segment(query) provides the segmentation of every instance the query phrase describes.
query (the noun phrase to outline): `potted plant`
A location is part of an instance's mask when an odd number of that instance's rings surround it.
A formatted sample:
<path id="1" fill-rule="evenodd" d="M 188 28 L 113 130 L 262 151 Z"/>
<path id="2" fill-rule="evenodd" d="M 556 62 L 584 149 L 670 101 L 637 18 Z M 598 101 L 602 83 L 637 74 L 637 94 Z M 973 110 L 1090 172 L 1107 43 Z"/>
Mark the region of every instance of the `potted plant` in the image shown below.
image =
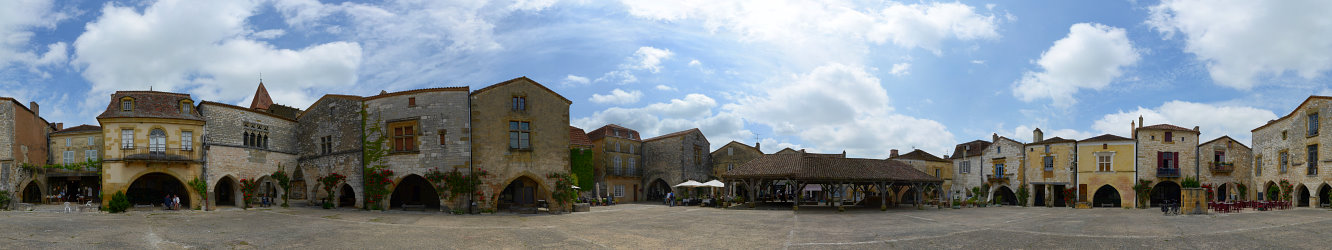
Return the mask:
<path id="1" fill-rule="evenodd" d="M 961 204 L 962 202 L 958 199 L 953 199 L 951 203 L 953 209 L 960 209 L 962 204 Z"/>

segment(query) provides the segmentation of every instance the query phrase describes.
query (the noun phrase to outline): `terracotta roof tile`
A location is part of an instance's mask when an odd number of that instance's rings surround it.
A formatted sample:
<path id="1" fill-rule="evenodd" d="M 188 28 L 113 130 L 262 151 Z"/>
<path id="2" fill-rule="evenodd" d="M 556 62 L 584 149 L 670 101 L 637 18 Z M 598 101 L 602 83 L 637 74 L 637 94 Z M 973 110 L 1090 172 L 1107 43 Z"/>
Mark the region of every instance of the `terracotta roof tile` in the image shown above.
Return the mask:
<path id="1" fill-rule="evenodd" d="M 255 109 L 268 110 L 274 103 L 268 93 L 262 82 L 260 82 L 252 101 L 250 108 Z"/>
<path id="2" fill-rule="evenodd" d="M 109 104 L 104 112 L 96 118 L 98 119 L 109 118 L 157 118 L 191 120 L 203 121 L 202 117 L 195 108 L 191 108 L 188 112 L 181 112 L 180 101 L 192 99 L 188 94 L 175 93 L 152 91 L 118 91 L 113 94 Z M 121 99 L 125 97 L 133 98 L 134 105 L 130 111 L 123 111 L 121 108 Z"/>
<path id="3" fill-rule="evenodd" d="M 1130 141 L 1134 139 L 1132 139 L 1123 137 L 1110 134 L 1106 134 L 1098 136 L 1082 140 L 1081 142 L 1104 141 Z"/>
<path id="4" fill-rule="evenodd" d="M 942 180 L 919 171 L 904 163 L 894 160 L 830 157 L 821 157 L 804 153 L 793 154 L 768 154 L 741 165 L 723 175 L 728 178 L 789 178 L 799 180 L 830 181 L 888 181 L 911 182 L 938 182 Z"/>
<path id="5" fill-rule="evenodd" d="M 572 145 L 584 145 L 589 146 L 593 145 L 591 140 L 589 139 L 587 134 L 585 133 L 583 129 L 572 126 L 569 126 L 570 132 L 570 140 Z"/>
<path id="6" fill-rule="evenodd" d="M 1154 125 L 1137 128 L 1139 129 L 1162 130 L 1172 130 L 1181 131 L 1198 132 L 1198 131 L 1177 126 L 1169 124 L 1156 124 L 1158 125 Z"/>
<path id="7" fill-rule="evenodd" d="M 919 149 L 917 149 L 912 151 L 905 154 L 898 155 L 897 157 L 893 157 L 887 158 L 894 160 L 917 160 L 939 162 L 951 162 L 941 158 Z"/>
<path id="8" fill-rule="evenodd" d="M 673 137 L 679 136 L 691 133 L 692 132 L 697 132 L 701 133 L 701 132 L 698 128 L 694 128 L 688 130 L 680 131 L 647 139 L 642 141 L 646 142 L 658 140 Z"/>
<path id="9" fill-rule="evenodd" d="M 992 142 L 980 140 L 973 141 L 956 145 L 953 155 L 950 156 L 949 159 L 960 159 L 964 157 L 978 156 L 982 155 L 984 151 Z M 970 149 L 967 150 L 968 145 Z"/>
<path id="10" fill-rule="evenodd" d="M 101 126 L 87 125 L 83 125 L 67 128 L 54 132 L 51 134 L 70 133 L 84 132 L 91 131 L 101 131 Z"/>
<path id="11" fill-rule="evenodd" d="M 1076 140 L 1062 138 L 1060 137 L 1054 137 L 1046 139 L 1045 139 L 1041 141 L 1027 144 L 1025 145 L 1037 145 L 1048 144 L 1063 143 L 1076 142 Z"/>
<path id="12" fill-rule="evenodd" d="M 641 141 L 640 135 L 638 131 L 620 126 L 615 124 L 607 124 L 588 133 L 589 140 L 596 141 L 606 137 L 616 137 L 623 138 L 635 141 Z M 616 136 L 616 131 L 619 131 L 620 136 Z"/>

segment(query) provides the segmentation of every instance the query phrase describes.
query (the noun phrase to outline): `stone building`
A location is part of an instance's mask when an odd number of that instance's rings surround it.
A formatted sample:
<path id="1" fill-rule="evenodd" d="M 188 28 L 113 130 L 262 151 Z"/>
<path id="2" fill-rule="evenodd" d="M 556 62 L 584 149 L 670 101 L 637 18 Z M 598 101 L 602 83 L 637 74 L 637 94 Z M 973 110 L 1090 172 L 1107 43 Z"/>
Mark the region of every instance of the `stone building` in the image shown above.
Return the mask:
<path id="1" fill-rule="evenodd" d="M 980 170 L 984 176 L 984 182 L 989 184 L 990 188 L 988 198 L 992 201 L 998 199 L 998 203 L 1009 205 L 1017 205 L 1017 189 L 1022 185 L 1021 178 L 1023 151 L 1023 142 L 1000 136 L 994 134 L 990 146 L 982 153 Z"/>
<path id="2" fill-rule="evenodd" d="M 184 183 L 202 177 L 204 158 L 201 137 L 204 131 L 205 120 L 195 108 L 193 99 L 187 94 L 152 91 L 118 91 L 113 94 L 106 110 L 97 117 L 102 128 L 103 138 L 116 143 L 106 143 L 104 149 L 102 184 L 102 206 L 108 205 L 113 194 L 123 191 L 134 205 L 147 204 L 160 205 L 167 195 L 181 196 L 182 207 L 198 207 L 203 197 L 186 187 Z"/>
<path id="3" fill-rule="evenodd" d="M 1077 160 L 1076 149 L 1077 141 L 1058 137 L 1043 139 L 1043 132 L 1038 128 L 1033 131 L 1033 142 L 1025 145 L 1024 156 L 1023 179 L 1030 191 L 1027 203 L 1033 206 L 1060 207 L 1071 206 L 1065 203 L 1063 189 L 1072 188 Z"/>
<path id="4" fill-rule="evenodd" d="M 759 158 L 763 155 L 759 143 L 755 143 L 755 146 L 750 146 L 736 141 L 732 141 L 710 153 L 712 161 L 711 172 L 709 178 L 714 179 L 718 179 L 726 172 L 751 160 Z"/>
<path id="5" fill-rule="evenodd" d="M 234 206 L 238 207 L 243 205 L 243 195 L 240 184 L 242 180 L 250 180 L 260 183 L 259 196 L 270 197 L 280 197 L 288 191 L 282 190 L 270 176 L 275 172 L 283 169 L 290 176 L 292 171 L 298 167 L 297 120 L 293 117 L 270 111 L 285 109 L 273 103 L 261 82 L 249 108 L 202 100 L 198 106 L 198 110 L 205 120 L 204 147 L 206 182 L 209 186 L 208 201 L 210 210 L 220 206 Z"/>
<path id="6" fill-rule="evenodd" d="M 1280 199 L 1280 192 L 1271 192 L 1279 189 L 1279 185 L 1282 180 L 1287 180 L 1293 189 L 1289 193 L 1297 206 L 1327 206 L 1332 188 L 1328 186 L 1329 172 L 1322 170 L 1332 158 L 1323 159 L 1321 152 L 1332 146 L 1332 133 L 1321 132 L 1330 130 L 1322 127 L 1330 127 L 1321 114 L 1332 114 L 1332 97 L 1322 96 L 1310 96 L 1288 114 L 1252 130 L 1253 162 L 1253 186 L 1248 188 L 1254 196 L 1265 200 Z"/>
<path id="7" fill-rule="evenodd" d="M 392 191 L 380 204 L 389 204 L 390 208 L 400 208 L 405 205 L 422 206 L 432 209 L 451 208 L 461 208 L 467 199 L 441 199 L 433 186 L 425 177 L 433 168 L 443 172 L 454 171 L 468 172 L 471 159 L 470 126 L 468 99 L 469 91 L 468 87 L 446 87 L 413 90 L 381 94 L 364 98 L 369 121 L 378 123 L 384 134 L 389 154 L 382 163 L 366 163 L 371 167 L 381 164 L 394 172 Z M 371 140 L 379 135 L 369 134 Z"/>
<path id="8" fill-rule="evenodd" d="M 899 155 L 897 149 L 891 149 L 889 160 L 894 160 L 905 163 L 918 171 L 939 179 L 943 180 L 941 189 L 949 193 L 944 195 L 944 199 L 951 199 L 952 195 L 948 190 L 952 190 L 952 180 L 953 178 L 952 161 L 944 159 L 919 149 L 916 149 L 908 153 Z M 926 197 L 936 197 L 938 196 L 930 195 Z"/>
<path id="9" fill-rule="evenodd" d="M 53 132 L 49 136 L 50 140 L 51 164 L 65 166 L 61 168 L 48 168 L 40 171 L 39 178 L 46 181 L 47 189 L 55 193 L 62 191 L 71 196 L 82 193 L 86 197 L 93 197 L 100 189 L 100 160 L 104 141 L 101 127 L 89 125 L 81 125 Z"/>
<path id="10" fill-rule="evenodd" d="M 1108 134 L 1077 141 L 1077 160 L 1076 169 L 1077 201 L 1086 203 L 1096 207 L 1135 207 L 1138 201 L 1133 189 L 1137 177 L 1135 169 L 1135 140 Z"/>
<path id="11" fill-rule="evenodd" d="M 362 98 L 357 96 L 337 95 L 330 94 L 322 97 L 297 116 L 296 141 L 298 156 L 298 167 L 291 171 L 292 189 L 291 200 L 306 200 L 313 205 L 326 198 L 332 200 L 335 206 L 361 208 L 364 201 L 362 179 L 362 126 L 361 122 Z M 346 176 L 345 182 L 332 189 L 332 195 L 325 191 L 318 179 L 335 173 Z"/>
<path id="12" fill-rule="evenodd" d="M 570 172 L 569 137 L 569 112 L 570 100 L 526 77 L 521 77 L 475 90 L 470 94 L 472 159 L 474 169 L 487 171 L 490 176 L 484 179 L 481 189 L 484 196 L 481 208 L 495 208 L 499 209 L 532 207 L 539 200 L 550 200 L 555 181 L 547 177 L 551 174 Z"/>
<path id="13" fill-rule="evenodd" d="M 1180 182 L 1187 177 L 1197 178 L 1199 171 L 1197 156 L 1199 133 L 1198 128 L 1190 129 L 1168 124 L 1161 124 L 1149 126 L 1142 126 L 1141 116 L 1138 125 L 1134 130 L 1134 138 L 1138 146 L 1136 158 L 1138 180 L 1151 180 L 1153 186 L 1149 202 L 1150 206 L 1156 206 L 1164 200 L 1181 200 Z"/>
<path id="14" fill-rule="evenodd" d="M 599 197 L 613 197 L 622 202 L 635 202 L 645 199 L 642 190 L 642 174 L 641 169 L 644 165 L 643 156 L 643 144 L 638 131 L 613 124 L 609 124 L 588 133 L 588 139 L 593 143 L 594 174 L 596 175 L 595 194 Z"/>
<path id="15" fill-rule="evenodd" d="M 1247 193 L 1253 190 L 1252 167 L 1252 149 L 1228 136 L 1223 136 L 1198 145 L 1198 151 L 1201 156 L 1199 162 L 1203 169 L 1200 174 L 1200 180 L 1202 184 L 1212 186 L 1216 201 L 1226 201 L 1243 198 L 1250 198 L 1255 196 Z M 1239 194 L 1239 186 L 1244 186 L 1245 194 Z"/>
<path id="16" fill-rule="evenodd" d="M 701 182 L 709 181 L 708 177 L 711 172 L 711 157 L 708 152 L 710 145 L 706 138 L 700 130 L 696 128 L 672 133 L 644 140 L 644 161 L 643 178 L 647 187 L 646 191 L 648 200 L 659 200 L 668 192 L 675 192 L 679 194 L 684 194 L 685 188 L 673 189 L 674 185 L 690 180 Z"/>
<path id="17" fill-rule="evenodd" d="M 47 164 L 49 155 L 47 142 L 49 133 L 58 129 L 41 117 L 38 103 L 30 102 L 29 106 L 25 106 L 13 98 L 5 97 L 0 97 L 0 191 L 8 191 L 15 196 L 13 202 L 29 202 L 34 203 L 41 202 L 42 197 L 49 191 L 44 179 L 36 175 L 36 172 L 22 166 L 41 166 Z"/>
<path id="18" fill-rule="evenodd" d="M 981 187 L 981 184 L 985 182 L 983 173 L 980 168 L 984 165 L 982 158 L 984 151 L 990 146 L 991 142 L 980 140 L 976 140 L 970 142 L 962 143 L 955 146 L 954 154 L 948 157 L 948 160 L 952 161 L 952 171 L 953 175 L 952 180 L 951 197 L 968 198 L 977 195 L 972 189 Z"/>

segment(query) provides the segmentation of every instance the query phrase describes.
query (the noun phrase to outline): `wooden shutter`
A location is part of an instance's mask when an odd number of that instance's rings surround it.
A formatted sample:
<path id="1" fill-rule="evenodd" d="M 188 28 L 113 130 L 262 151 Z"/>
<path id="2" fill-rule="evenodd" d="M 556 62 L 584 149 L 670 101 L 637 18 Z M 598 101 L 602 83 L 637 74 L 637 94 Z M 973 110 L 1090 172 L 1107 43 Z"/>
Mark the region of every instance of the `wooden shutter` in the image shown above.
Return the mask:
<path id="1" fill-rule="evenodd" d="M 1079 184 L 1078 190 L 1079 194 L 1079 201 L 1085 202 L 1088 200 L 1087 193 L 1087 184 Z"/>
<path id="2" fill-rule="evenodd" d="M 1157 157 L 1157 168 L 1160 168 L 1164 166 L 1164 152 L 1158 152 Z"/>
<path id="3" fill-rule="evenodd" d="M 1178 169 L 1178 164 L 1180 161 L 1178 152 L 1172 152 L 1172 162 L 1173 166 L 1171 167 Z"/>

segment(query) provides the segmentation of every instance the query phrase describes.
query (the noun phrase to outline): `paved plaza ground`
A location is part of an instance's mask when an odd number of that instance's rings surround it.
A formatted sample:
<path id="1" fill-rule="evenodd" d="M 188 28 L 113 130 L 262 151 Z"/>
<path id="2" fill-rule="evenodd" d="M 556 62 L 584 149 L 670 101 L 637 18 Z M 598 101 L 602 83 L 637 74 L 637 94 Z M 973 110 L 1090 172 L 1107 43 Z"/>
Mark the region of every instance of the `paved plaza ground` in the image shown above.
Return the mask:
<path id="1" fill-rule="evenodd" d="M 250 248 L 354 249 L 411 248 L 516 249 L 548 248 L 565 249 L 886 249 L 965 248 L 1006 249 L 1136 249 L 1147 248 L 1206 249 L 1329 249 L 1332 245 L 1332 213 L 1324 209 L 1301 208 L 1291 210 L 1191 216 L 1162 216 L 1158 210 L 1039 208 L 1015 207 L 919 210 L 903 207 L 884 211 L 862 208 L 840 213 L 828 208 L 803 207 L 799 212 L 772 209 L 742 210 L 690 207 L 669 207 L 653 204 L 626 204 L 607 207 L 594 207 L 592 211 L 561 215 L 521 215 L 507 214 L 459 216 L 428 212 L 371 212 L 349 209 L 287 208 L 211 211 L 138 211 L 122 214 L 0 211 L 0 244 L 9 249 L 83 249 L 90 248 L 151 249 L 203 248 L 207 249 Z"/>

